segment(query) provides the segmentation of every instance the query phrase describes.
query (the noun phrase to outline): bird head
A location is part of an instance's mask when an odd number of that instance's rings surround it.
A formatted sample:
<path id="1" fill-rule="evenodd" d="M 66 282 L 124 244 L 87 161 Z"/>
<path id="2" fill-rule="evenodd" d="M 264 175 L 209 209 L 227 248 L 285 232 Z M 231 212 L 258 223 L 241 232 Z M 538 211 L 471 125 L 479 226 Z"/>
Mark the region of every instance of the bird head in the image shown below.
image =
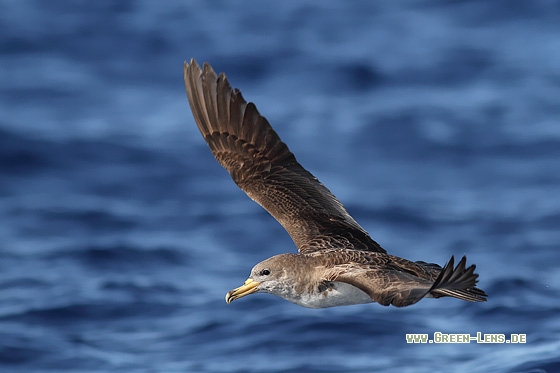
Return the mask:
<path id="1" fill-rule="evenodd" d="M 270 258 L 263 261 L 254 266 L 249 277 L 242 286 L 234 289 L 227 293 L 225 299 L 228 304 L 235 300 L 256 292 L 262 292 L 274 294 L 282 297 L 285 294 L 290 293 L 294 290 L 291 285 L 291 281 L 285 281 L 293 275 L 291 269 L 294 267 L 290 265 L 296 254 L 282 254 Z"/>

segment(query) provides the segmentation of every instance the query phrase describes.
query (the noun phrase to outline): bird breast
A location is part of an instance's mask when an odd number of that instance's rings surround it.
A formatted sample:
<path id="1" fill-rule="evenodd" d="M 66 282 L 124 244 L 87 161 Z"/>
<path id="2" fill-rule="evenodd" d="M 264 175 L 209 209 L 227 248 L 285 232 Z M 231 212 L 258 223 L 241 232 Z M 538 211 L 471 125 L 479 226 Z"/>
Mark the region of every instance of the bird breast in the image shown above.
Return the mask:
<path id="1" fill-rule="evenodd" d="M 316 292 L 306 293 L 297 299 L 289 300 L 304 307 L 311 308 L 325 308 L 339 306 L 359 304 L 369 303 L 373 302 L 370 296 L 361 290 L 354 286 L 343 282 L 328 282 L 330 283 L 320 285 Z"/>

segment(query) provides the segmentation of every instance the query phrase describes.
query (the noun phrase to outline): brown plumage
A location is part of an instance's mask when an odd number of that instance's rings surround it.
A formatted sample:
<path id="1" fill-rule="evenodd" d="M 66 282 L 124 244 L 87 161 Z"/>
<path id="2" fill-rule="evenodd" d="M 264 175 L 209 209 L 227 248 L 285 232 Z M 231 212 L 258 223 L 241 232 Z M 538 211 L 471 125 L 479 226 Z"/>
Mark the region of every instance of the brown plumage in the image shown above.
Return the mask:
<path id="1" fill-rule="evenodd" d="M 486 301 L 486 294 L 475 286 L 478 275 L 474 273 L 475 265 L 466 268 L 466 257 L 462 259 L 455 268 L 453 256 L 443 269 L 438 265 L 411 261 L 388 254 L 348 213 L 344 207 L 328 189 L 298 163 L 295 157 L 252 103 L 247 103 L 237 89 L 233 90 L 224 73 L 217 76 L 209 64 L 205 63 L 202 68 L 193 59 L 184 65 L 184 78 L 187 94 L 195 122 L 218 162 L 228 171 L 236 184 L 252 199 L 264 208 L 285 228 L 298 248 L 299 254 L 281 254 L 268 259 L 256 265 L 244 285 L 226 294 L 227 303 L 254 292 L 269 292 L 302 306 L 317 308 L 370 302 L 375 301 L 383 305 L 407 306 L 423 298 L 449 296 L 473 302 Z"/>

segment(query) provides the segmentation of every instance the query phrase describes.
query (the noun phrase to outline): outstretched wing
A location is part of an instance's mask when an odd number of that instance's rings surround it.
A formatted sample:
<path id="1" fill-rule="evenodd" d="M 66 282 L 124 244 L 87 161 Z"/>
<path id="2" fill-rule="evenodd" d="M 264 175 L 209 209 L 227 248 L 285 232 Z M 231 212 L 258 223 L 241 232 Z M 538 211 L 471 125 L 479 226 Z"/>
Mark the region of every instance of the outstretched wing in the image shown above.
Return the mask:
<path id="1" fill-rule="evenodd" d="M 230 174 L 235 183 L 251 198 L 267 210 L 288 232 L 300 252 L 307 252 L 344 245 L 348 248 L 381 252 L 385 252 L 349 214 L 333 194 L 310 173 L 301 166 L 264 117 L 260 115 L 253 103 L 247 103 L 237 88 L 233 91 L 224 73 L 217 76 L 210 65 L 205 63 L 202 70 L 193 58 L 190 63 L 184 63 L 184 78 L 187 94 L 194 118 L 198 127 L 216 159 Z"/>
<path id="2" fill-rule="evenodd" d="M 331 274 L 324 280 L 348 283 L 356 287 L 368 294 L 372 299 L 382 305 L 387 306 L 391 304 L 397 307 L 404 307 L 415 303 L 427 296 L 436 298 L 448 296 L 471 302 L 485 302 L 487 295 L 483 290 L 475 287 L 479 275 L 474 273 L 476 266 L 472 265 L 466 268 L 466 257 L 464 256 L 455 268 L 453 255 L 444 268 L 438 266 L 434 264 L 426 265 L 410 262 L 401 258 L 386 255 L 383 259 L 372 262 L 370 266 L 358 265 L 354 262 L 334 267 Z"/>

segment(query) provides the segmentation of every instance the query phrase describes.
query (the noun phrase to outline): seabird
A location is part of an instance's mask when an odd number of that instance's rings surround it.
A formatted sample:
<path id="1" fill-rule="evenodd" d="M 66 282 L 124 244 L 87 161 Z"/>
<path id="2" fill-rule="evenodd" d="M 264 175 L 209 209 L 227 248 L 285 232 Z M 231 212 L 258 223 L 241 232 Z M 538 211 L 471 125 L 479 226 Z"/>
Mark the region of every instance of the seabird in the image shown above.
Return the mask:
<path id="1" fill-rule="evenodd" d="M 391 305 L 402 307 L 414 304 L 424 297 L 438 298 L 448 296 L 472 302 L 485 302 L 487 294 L 476 286 L 478 275 L 474 273 L 475 265 L 466 267 L 466 257 L 462 258 L 455 268 L 453 255 L 443 268 L 435 263 L 415 262 L 389 254 L 353 219 L 334 195 L 308 171 L 302 167 L 265 118 L 261 116 L 253 103 L 247 103 L 238 89 L 232 89 L 224 72 L 217 75 L 207 62 L 201 68 L 193 58 L 190 63 L 184 62 L 184 81 L 189 102 L 196 124 L 216 159 L 230 174 L 233 180 L 247 195 L 270 213 L 286 230 L 293 240 L 299 252 L 276 255 L 261 262 L 254 266 L 249 277 L 242 286 L 228 292 L 225 299 L 227 303 L 256 292 L 271 293 L 303 307 L 319 308 L 376 302 L 385 306 Z"/>

